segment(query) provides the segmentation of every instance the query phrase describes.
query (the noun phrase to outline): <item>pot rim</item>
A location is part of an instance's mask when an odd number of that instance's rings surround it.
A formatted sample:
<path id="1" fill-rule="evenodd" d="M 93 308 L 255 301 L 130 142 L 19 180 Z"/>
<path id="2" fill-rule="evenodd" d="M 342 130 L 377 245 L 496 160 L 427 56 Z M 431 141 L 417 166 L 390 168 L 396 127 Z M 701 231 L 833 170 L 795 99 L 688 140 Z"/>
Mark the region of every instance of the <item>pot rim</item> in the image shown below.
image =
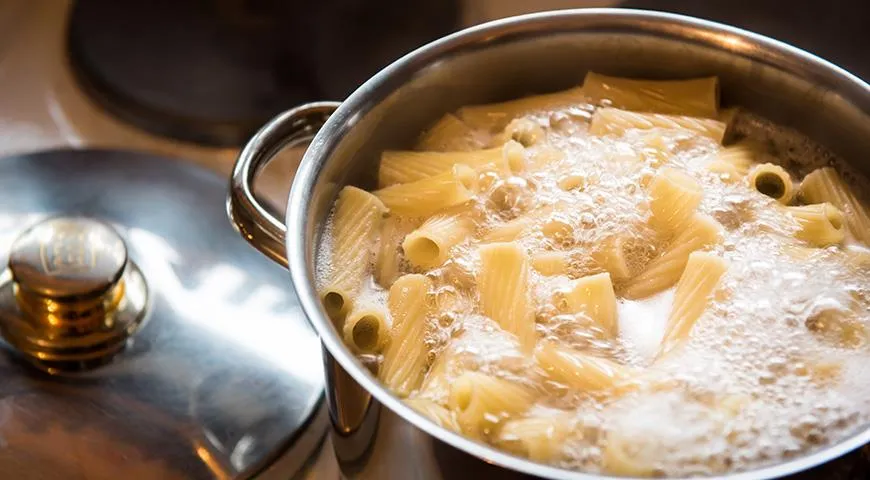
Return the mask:
<path id="1" fill-rule="evenodd" d="M 316 330 L 328 351 L 353 378 L 382 404 L 421 430 L 445 443 L 492 464 L 526 474 L 554 479 L 587 480 L 605 478 L 625 478 L 563 469 L 536 463 L 471 439 L 439 426 L 407 405 L 387 389 L 362 365 L 345 345 L 320 305 L 314 286 L 314 273 L 306 252 L 308 239 L 298 237 L 309 231 L 308 210 L 314 185 L 327 159 L 346 131 L 351 130 L 362 112 L 367 112 L 417 71 L 436 62 L 442 56 L 462 50 L 472 44 L 483 45 L 514 34 L 546 30 L 554 25 L 561 27 L 550 32 L 575 31 L 592 28 L 617 28 L 634 33 L 643 33 L 690 41 L 782 68 L 796 63 L 807 69 L 806 74 L 825 79 L 850 92 L 850 97 L 861 97 L 865 100 L 858 106 L 870 113 L 870 85 L 840 67 L 796 47 L 735 27 L 682 15 L 654 11 L 608 8 L 589 8 L 541 12 L 496 20 L 462 30 L 425 45 L 396 60 L 369 79 L 346 99 L 315 136 L 305 154 L 293 182 L 285 219 L 287 227 L 286 249 L 292 283 L 304 312 Z M 730 473 L 717 477 L 732 480 L 776 478 L 806 470 L 841 456 L 870 442 L 870 426 L 865 426 L 851 436 L 827 447 L 792 460 L 751 470 Z M 569 25 L 586 21 L 584 25 Z"/>

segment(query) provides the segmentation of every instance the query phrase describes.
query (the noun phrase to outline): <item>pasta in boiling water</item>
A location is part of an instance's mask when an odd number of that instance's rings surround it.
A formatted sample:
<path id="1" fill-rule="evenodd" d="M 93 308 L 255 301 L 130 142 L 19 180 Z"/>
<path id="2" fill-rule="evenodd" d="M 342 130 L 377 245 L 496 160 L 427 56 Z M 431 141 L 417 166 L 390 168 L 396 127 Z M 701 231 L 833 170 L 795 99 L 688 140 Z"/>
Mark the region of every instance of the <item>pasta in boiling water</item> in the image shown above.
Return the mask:
<path id="1" fill-rule="evenodd" d="M 376 190 L 345 187 L 339 194 L 317 261 L 318 286 L 325 308 L 352 351 L 365 356 L 383 384 L 434 424 L 531 460 L 586 472 L 641 476 L 701 476 L 748 470 L 840 440 L 870 419 L 870 404 L 865 393 L 870 381 L 870 214 L 865 199 L 867 183 L 825 150 L 795 133 L 738 108 L 721 108 L 717 78 L 661 80 L 629 79 L 589 73 L 581 87 L 497 103 L 469 106 L 435 120 L 419 137 L 413 150 L 383 151 Z"/>

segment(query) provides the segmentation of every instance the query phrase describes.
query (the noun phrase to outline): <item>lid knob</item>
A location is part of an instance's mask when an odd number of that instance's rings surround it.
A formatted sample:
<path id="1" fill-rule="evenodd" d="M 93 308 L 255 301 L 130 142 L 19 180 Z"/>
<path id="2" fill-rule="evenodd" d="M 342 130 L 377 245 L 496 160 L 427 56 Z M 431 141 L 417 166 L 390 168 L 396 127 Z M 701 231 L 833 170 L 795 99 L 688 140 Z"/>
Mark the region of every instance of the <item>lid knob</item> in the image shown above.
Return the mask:
<path id="1" fill-rule="evenodd" d="M 144 278 L 136 265 L 128 259 L 126 246 L 118 233 L 109 225 L 92 219 L 75 217 L 57 217 L 41 222 L 24 231 L 13 243 L 9 257 L 8 273 L 0 284 L 0 331 L 7 341 L 35 365 L 51 372 L 62 370 L 88 368 L 105 362 L 123 348 L 129 335 L 138 329 L 144 317 L 147 294 Z"/>

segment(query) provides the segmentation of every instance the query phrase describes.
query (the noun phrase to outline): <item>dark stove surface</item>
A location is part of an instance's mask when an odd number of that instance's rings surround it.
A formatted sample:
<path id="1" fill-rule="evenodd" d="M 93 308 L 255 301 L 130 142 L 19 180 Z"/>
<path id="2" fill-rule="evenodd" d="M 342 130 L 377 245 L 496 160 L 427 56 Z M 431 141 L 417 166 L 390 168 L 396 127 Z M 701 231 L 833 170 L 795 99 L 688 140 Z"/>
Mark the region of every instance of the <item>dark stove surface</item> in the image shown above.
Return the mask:
<path id="1" fill-rule="evenodd" d="M 315 100 L 340 100 L 385 65 L 409 51 L 458 28 L 457 0 L 413 2 L 402 0 L 215 0 L 187 1 L 165 0 L 77 0 L 69 16 L 68 45 L 71 66 L 80 84 L 105 109 L 124 120 L 158 134 L 201 143 L 223 145 L 240 145 L 273 115 L 300 103 Z"/>

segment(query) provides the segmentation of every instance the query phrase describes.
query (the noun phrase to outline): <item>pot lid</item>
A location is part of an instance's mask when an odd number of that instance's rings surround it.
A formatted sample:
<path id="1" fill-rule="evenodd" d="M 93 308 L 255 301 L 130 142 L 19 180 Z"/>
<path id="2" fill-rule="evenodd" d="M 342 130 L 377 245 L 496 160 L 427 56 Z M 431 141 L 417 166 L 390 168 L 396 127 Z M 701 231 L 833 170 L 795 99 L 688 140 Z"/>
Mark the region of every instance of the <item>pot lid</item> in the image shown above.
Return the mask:
<path id="1" fill-rule="evenodd" d="M 0 159 L 0 265 L 6 268 L 0 275 L 0 378 L 0 470 L 5 478 L 169 479 L 226 478 L 290 478 L 318 448 L 327 423 L 322 407 L 323 380 L 319 339 L 307 323 L 283 271 L 250 248 L 230 227 L 225 211 L 226 180 L 204 169 L 146 154 L 116 151 L 58 151 Z M 281 469 L 266 468 L 281 456 Z"/>

